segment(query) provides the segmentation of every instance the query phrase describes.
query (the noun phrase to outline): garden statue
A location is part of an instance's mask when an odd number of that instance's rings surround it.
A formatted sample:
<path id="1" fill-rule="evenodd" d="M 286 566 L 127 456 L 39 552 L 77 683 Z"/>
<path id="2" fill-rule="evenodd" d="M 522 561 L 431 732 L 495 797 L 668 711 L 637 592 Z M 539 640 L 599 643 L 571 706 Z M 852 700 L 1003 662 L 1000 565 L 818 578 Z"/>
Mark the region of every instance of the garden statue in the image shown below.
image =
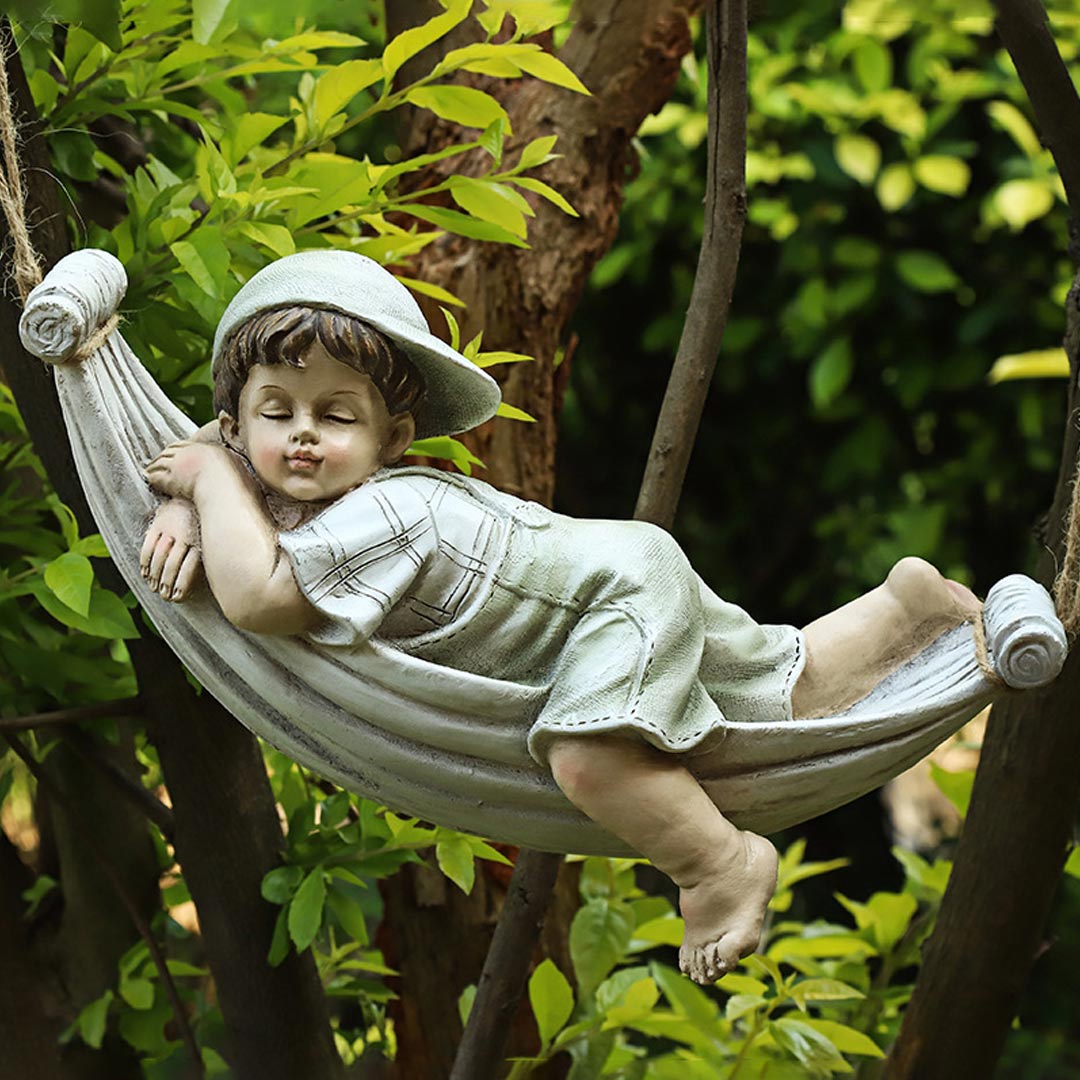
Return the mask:
<path id="1" fill-rule="evenodd" d="M 1063 664 L 1067 641 L 1045 589 L 1019 574 L 996 584 L 985 603 L 920 559 L 903 559 L 878 588 L 803 628 L 759 624 L 705 586 L 667 532 L 643 522 L 573 520 L 469 478 L 399 463 L 414 438 L 458 433 L 494 415 L 500 394 L 491 377 L 434 336 L 406 288 L 378 264 L 353 252 L 321 250 L 286 257 L 257 272 L 229 304 L 216 334 L 213 361 L 217 421 L 198 431 L 166 399 L 116 332 L 101 332 L 127 283 L 116 259 L 95 250 L 68 256 L 30 296 L 21 327 L 27 349 L 53 362 L 80 473 L 107 545 L 137 597 L 187 666 L 244 723 L 305 765 L 393 807 L 437 822 L 545 850 L 643 854 L 677 883 L 686 930 L 680 965 L 699 982 L 715 980 L 755 947 L 776 879 L 777 853 L 761 835 L 847 802 L 908 767 L 1002 691 L 1044 685 Z"/>

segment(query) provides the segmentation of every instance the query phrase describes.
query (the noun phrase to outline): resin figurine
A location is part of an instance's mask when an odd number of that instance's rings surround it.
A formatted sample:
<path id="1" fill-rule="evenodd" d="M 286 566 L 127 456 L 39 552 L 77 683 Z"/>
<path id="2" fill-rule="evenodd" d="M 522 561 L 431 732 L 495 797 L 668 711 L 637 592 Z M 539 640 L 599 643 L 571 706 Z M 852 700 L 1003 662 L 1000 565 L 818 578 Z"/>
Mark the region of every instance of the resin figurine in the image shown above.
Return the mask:
<path id="1" fill-rule="evenodd" d="M 130 487 L 141 463 L 153 489 L 167 496 L 142 542 L 137 593 L 184 661 L 243 721 L 296 757 L 354 789 L 431 820 L 551 850 L 639 851 L 677 883 L 686 930 L 680 964 L 697 981 L 715 980 L 755 947 L 776 878 L 776 851 L 759 835 L 853 798 L 906 767 L 1008 685 L 1040 685 L 1054 677 L 1064 658 L 1065 638 L 1042 588 L 1016 575 L 995 587 L 985 612 L 974 594 L 918 559 L 903 559 L 880 587 L 804 628 L 760 624 L 707 589 L 667 532 L 641 522 L 574 520 L 504 494 L 477 480 L 397 463 L 414 438 L 456 433 L 493 416 L 500 394 L 490 377 L 432 335 L 408 291 L 373 261 L 350 252 L 317 250 L 278 260 L 244 285 L 223 315 L 213 347 L 217 422 L 196 433 L 180 422 L 116 334 L 87 361 L 57 370 L 77 454 L 82 440 L 74 414 L 88 409 L 121 447 L 117 501 L 137 504 Z M 100 321 L 118 301 L 115 266 L 55 269 L 38 291 L 40 323 L 91 269 L 100 273 Z M 139 418 L 164 418 L 121 436 L 119 417 L 132 406 Z M 94 509 L 113 553 L 107 492 Z M 116 369 L 112 384 L 88 373 L 94 361 Z M 213 601 L 196 587 L 201 564 Z M 171 427 L 156 443 L 144 427 Z M 33 338 L 31 296 L 23 333 Z"/>

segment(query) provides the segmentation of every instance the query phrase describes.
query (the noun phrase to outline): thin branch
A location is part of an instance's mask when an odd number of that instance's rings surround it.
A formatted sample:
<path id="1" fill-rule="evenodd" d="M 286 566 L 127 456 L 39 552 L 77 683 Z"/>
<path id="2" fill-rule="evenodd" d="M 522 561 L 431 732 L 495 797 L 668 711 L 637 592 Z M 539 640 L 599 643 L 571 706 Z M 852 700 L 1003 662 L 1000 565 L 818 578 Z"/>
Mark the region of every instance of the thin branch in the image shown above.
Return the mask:
<path id="1" fill-rule="evenodd" d="M 55 802 L 63 808 L 73 828 L 97 859 L 104 874 L 131 918 L 133 924 L 146 945 L 169 1000 L 180 1035 L 192 1059 L 192 1075 L 199 1077 L 205 1076 L 200 1050 L 196 1042 L 175 983 L 157 941 L 123 882 L 119 873 L 98 842 L 92 830 L 86 826 L 77 808 L 72 806 L 65 795 L 41 767 L 16 735 L 2 736 L 35 778 L 40 787 L 44 787 Z"/>
<path id="2" fill-rule="evenodd" d="M 0 717 L 0 733 L 13 733 L 59 725 L 68 725 L 80 722 L 108 718 L 137 716 L 143 714 L 144 704 L 139 696 L 129 698 L 26 715 L 18 717 Z"/>
<path id="3" fill-rule="evenodd" d="M 726 325 L 735 282 L 746 211 L 745 176 L 747 100 L 746 77 L 746 0 L 723 0 L 709 6 L 707 24 L 709 79 L 709 152 L 703 238 L 690 303 L 673 369 L 661 408 L 634 517 L 671 528 Z"/>
<path id="4" fill-rule="evenodd" d="M 994 0 L 997 31 L 1007 49 L 1032 104 L 1041 139 L 1051 152 L 1065 188 L 1069 205 L 1074 215 L 1080 216 L 1080 99 L 1049 28 L 1046 11 L 1040 0 Z"/>
<path id="5" fill-rule="evenodd" d="M 143 814 L 154 823 L 170 843 L 174 840 L 175 824 L 173 810 L 144 787 L 139 781 L 118 765 L 116 761 L 105 753 L 95 740 L 84 732 L 74 728 L 66 728 L 63 733 L 64 740 L 85 760 L 94 767 L 117 788 L 119 792 Z"/>
<path id="6" fill-rule="evenodd" d="M 746 48 L 747 20 L 745 0 L 713 0 L 707 10 L 709 153 L 704 233 L 690 304 L 638 498 L 635 517 L 671 527 L 730 307 L 745 216 L 746 82 Z M 516 863 L 507 899 L 481 974 L 476 995 L 450 1080 L 495 1076 L 504 1054 L 512 1016 L 516 1012 L 544 915 L 563 856 L 522 850 Z"/>

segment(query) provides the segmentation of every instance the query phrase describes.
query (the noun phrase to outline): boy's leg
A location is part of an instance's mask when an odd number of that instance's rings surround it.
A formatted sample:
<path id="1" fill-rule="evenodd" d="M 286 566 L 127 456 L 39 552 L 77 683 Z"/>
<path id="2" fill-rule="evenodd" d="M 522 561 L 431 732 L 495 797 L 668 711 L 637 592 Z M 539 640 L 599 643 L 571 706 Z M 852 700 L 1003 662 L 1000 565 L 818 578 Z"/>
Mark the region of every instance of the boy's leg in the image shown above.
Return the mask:
<path id="1" fill-rule="evenodd" d="M 675 758 L 627 737 L 602 736 L 570 736 L 555 741 L 548 757 L 554 778 L 568 799 L 593 820 L 632 846 L 672 879 L 680 890 L 680 907 L 686 926 L 679 966 L 699 983 L 714 981 L 757 947 L 766 908 L 775 888 L 778 862 L 774 847 L 761 837 L 736 829 L 721 814 L 695 779 Z"/>
<path id="2" fill-rule="evenodd" d="M 978 616 L 981 606 L 974 594 L 960 584 L 946 579 L 930 564 L 919 558 L 906 558 L 897 563 L 881 586 L 804 627 L 807 663 L 791 694 L 793 710 L 796 717 L 833 716 L 868 694 L 884 677 L 922 650 L 944 631 Z"/>

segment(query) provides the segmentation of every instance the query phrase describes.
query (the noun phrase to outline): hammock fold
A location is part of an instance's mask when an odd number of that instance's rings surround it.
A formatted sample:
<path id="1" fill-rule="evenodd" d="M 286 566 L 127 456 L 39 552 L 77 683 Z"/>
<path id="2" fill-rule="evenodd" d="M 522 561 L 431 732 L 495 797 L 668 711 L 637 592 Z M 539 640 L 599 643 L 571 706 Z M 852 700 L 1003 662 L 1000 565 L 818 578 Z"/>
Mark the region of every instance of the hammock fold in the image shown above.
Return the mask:
<path id="1" fill-rule="evenodd" d="M 205 588 L 180 605 L 165 601 L 141 579 L 138 558 L 148 517 L 160 502 L 144 481 L 142 469 L 168 443 L 193 435 L 196 426 L 169 401 L 117 331 L 85 358 L 73 359 L 116 310 L 127 286 L 122 264 L 105 252 L 86 249 L 64 258 L 29 296 L 19 332 L 28 351 L 56 366 L 56 381 L 79 476 L 101 533 L 119 571 L 163 637 L 199 681 L 245 726 L 292 758 L 348 789 L 425 820 L 539 850 L 609 855 L 630 853 L 628 847 L 575 809 L 526 750 L 526 735 L 545 700 L 547 689 L 452 671 L 397 652 L 374 639 L 353 652 L 348 670 L 329 646 L 242 632 L 226 620 Z M 871 790 L 916 762 L 1003 691 L 977 664 L 970 623 L 947 632 L 857 704 L 834 718 L 726 723 L 722 739 L 707 752 L 683 757 L 717 806 L 739 826 L 766 834 L 818 815 Z M 984 620 L 989 657 L 1003 683 L 1022 690 L 1054 679 L 1065 658 L 1066 638 L 1045 589 L 1016 574 L 998 583 L 987 598 Z"/>

